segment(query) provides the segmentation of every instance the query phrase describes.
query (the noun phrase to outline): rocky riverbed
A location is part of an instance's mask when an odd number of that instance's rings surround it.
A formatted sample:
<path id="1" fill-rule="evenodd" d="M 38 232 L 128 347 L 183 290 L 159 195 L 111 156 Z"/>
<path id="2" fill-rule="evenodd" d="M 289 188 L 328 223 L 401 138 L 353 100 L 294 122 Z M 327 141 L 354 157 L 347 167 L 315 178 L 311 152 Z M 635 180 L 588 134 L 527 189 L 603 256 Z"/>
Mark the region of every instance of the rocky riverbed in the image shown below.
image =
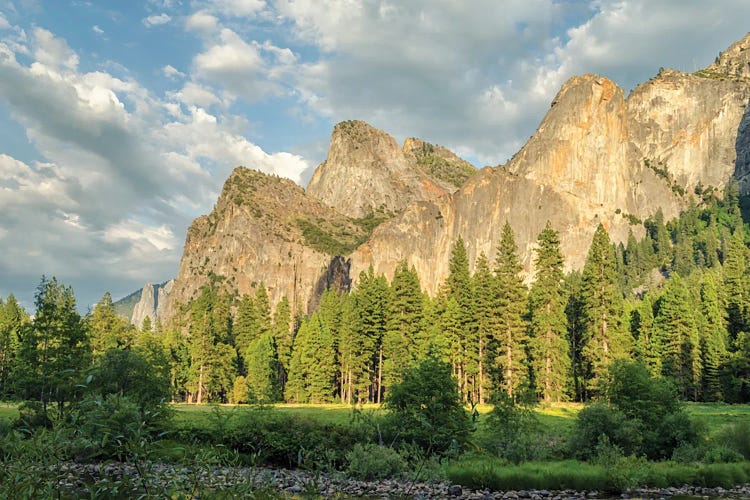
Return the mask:
<path id="1" fill-rule="evenodd" d="M 62 492 L 64 496 L 77 496 L 81 494 L 93 497 L 105 496 L 132 497 L 157 497 L 169 496 L 176 491 L 187 492 L 190 496 L 204 498 L 214 493 L 225 492 L 232 496 L 263 492 L 269 496 L 289 497 L 308 496 L 330 497 L 399 498 L 430 499 L 434 498 L 459 499 L 550 500 L 608 498 L 612 496 L 596 491 L 572 491 L 525 490 L 511 491 L 471 490 L 445 481 L 422 482 L 403 480 L 359 481 L 341 474 L 328 474 L 297 470 L 239 467 L 200 466 L 194 467 L 182 465 L 153 463 L 128 464 L 123 463 L 82 464 L 73 462 L 65 462 L 36 471 L 39 479 L 53 482 L 52 488 Z M 750 483 L 730 489 L 693 487 L 654 489 L 642 488 L 620 495 L 621 499 L 640 498 L 654 498 L 667 499 L 677 497 L 750 499 Z"/>

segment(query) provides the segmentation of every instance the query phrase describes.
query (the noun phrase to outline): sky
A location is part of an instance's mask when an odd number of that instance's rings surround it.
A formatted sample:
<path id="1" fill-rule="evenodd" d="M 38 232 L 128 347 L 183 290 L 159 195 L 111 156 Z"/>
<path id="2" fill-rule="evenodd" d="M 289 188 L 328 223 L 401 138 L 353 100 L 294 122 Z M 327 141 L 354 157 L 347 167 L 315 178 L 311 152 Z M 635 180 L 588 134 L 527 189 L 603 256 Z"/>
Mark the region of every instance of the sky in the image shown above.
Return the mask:
<path id="1" fill-rule="evenodd" d="M 747 34 L 750 4 L 747 0 L 407 0 L 0 0 L 0 296 L 12 293 L 32 312 L 34 290 L 43 274 L 73 287 L 84 312 L 108 290 L 117 299 L 150 282 L 161 282 L 176 276 L 187 229 L 193 218 L 210 211 L 231 169 L 240 165 L 287 177 L 305 186 L 316 166 L 325 158 L 331 130 L 337 121 L 362 119 L 402 140 L 413 136 L 447 147 L 478 166 L 503 164 L 531 137 L 561 85 L 571 76 L 592 72 L 608 77 L 628 91 L 666 67 L 691 72 L 710 64 L 720 51 Z"/>

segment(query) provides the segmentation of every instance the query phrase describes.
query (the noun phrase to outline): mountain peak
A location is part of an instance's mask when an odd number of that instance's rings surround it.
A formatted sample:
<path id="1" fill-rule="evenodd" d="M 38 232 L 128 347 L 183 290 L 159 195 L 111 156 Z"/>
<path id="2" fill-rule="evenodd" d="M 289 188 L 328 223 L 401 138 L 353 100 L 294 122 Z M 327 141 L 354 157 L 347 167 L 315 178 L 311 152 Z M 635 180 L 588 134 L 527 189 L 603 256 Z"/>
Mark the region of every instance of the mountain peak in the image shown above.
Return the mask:
<path id="1" fill-rule="evenodd" d="M 732 78 L 745 79 L 750 78 L 750 32 L 743 38 L 729 46 L 726 50 L 720 53 L 713 64 L 698 72 L 699 76 L 725 75 Z"/>

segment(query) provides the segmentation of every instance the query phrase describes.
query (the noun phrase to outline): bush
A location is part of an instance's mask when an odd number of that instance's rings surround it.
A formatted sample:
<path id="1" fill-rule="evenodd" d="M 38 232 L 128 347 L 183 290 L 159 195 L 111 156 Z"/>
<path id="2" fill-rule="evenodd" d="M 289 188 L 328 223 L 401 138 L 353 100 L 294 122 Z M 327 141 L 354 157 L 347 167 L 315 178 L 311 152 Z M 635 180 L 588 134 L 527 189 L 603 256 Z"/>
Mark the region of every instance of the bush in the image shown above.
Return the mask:
<path id="1" fill-rule="evenodd" d="M 651 377 L 645 366 L 639 362 L 616 361 L 610 369 L 604 391 L 610 405 L 600 403 L 589 405 L 579 413 L 571 438 L 571 450 L 576 457 L 584 459 L 592 458 L 592 451 L 603 434 L 612 444 L 621 448 L 625 455 L 643 455 L 652 459 L 663 459 L 671 457 L 675 449 L 684 445 L 696 445 L 700 437 L 699 429 L 681 407 L 676 390 L 664 379 Z"/>
<path id="2" fill-rule="evenodd" d="M 357 443 L 346 455 L 348 463 L 347 472 L 352 476 L 359 479 L 368 480 L 389 478 L 397 475 L 403 472 L 406 467 L 405 461 L 398 452 L 388 447 L 372 444 L 366 444 L 364 445 Z"/>
<path id="3" fill-rule="evenodd" d="M 145 355 L 135 350 L 110 349 L 104 353 L 95 366 L 89 389 L 105 397 L 109 395 L 120 394 L 126 396 L 132 401 L 136 403 L 142 412 L 156 409 L 170 397 L 170 377 L 168 371 L 153 365 Z"/>
<path id="4" fill-rule="evenodd" d="M 703 462 L 708 464 L 721 463 L 736 463 L 744 461 L 745 459 L 742 454 L 733 449 L 725 447 L 711 448 L 706 452 L 703 458 Z"/>
<path id="5" fill-rule="evenodd" d="M 602 436 L 606 437 L 608 442 L 620 448 L 624 454 L 637 454 L 643 449 L 643 430 L 640 422 L 629 419 L 618 409 L 603 403 L 598 403 L 585 406 L 579 413 L 569 441 L 570 451 L 573 456 L 580 459 L 590 459 L 594 457 Z"/>
<path id="6" fill-rule="evenodd" d="M 719 432 L 715 440 L 725 447 L 732 449 L 742 455 L 746 460 L 750 460 L 750 422 L 743 421 L 724 426 Z"/>
<path id="7" fill-rule="evenodd" d="M 543 458 L 544 448 L 539 445 L 542 439 L 540 424 L 533 410 L 527 406 L 516 404 L 503 393 L 496 400 L 493 409 L 488 416 L 483 435 L 480 440 L 483 447 L 494 455 L 514 463 Z"/>
<path id="8" fill-rule="evenodd" d="M 389 418 L 392 429 L 397 430 L 396 438 L 408 442 L 413 442 L 431 453 L 444 453 L 451 449 L 456 450 L 460 449 L 468 442 L 471 426 L 468 414 L 461 401 L 455 380 L 451 377 L 451 366 L 433 358 L 428 358 L 415 367 L 406 371 L 402 382 L 389 388 L 386 399 L 386 408 L 390 411 Z"/>

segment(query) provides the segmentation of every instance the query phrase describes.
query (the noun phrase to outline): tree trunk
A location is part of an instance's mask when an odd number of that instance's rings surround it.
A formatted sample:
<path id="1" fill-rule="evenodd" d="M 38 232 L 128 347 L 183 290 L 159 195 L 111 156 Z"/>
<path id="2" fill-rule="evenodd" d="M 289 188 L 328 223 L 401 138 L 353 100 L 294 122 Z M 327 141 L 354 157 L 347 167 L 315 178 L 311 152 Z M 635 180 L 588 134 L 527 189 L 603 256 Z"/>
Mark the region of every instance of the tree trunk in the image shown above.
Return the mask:
<path id="1" fill-rule="evenodd" d="M 377 404 L 381 404 L 382 384 L 382 373 L 383 353 L 382 346 L 381 344 L 379 351 L 378 375 L 377 392 L 376 396 Z"/>
<path id="2" fill-rule="evenodd" d="M 197 391 L 196 401 L 197 405 L 202 403 L 203 393 L 203 383 L 204 369 L 204 365 L 201 365 L 199 371 L 199 375 Z"/>

